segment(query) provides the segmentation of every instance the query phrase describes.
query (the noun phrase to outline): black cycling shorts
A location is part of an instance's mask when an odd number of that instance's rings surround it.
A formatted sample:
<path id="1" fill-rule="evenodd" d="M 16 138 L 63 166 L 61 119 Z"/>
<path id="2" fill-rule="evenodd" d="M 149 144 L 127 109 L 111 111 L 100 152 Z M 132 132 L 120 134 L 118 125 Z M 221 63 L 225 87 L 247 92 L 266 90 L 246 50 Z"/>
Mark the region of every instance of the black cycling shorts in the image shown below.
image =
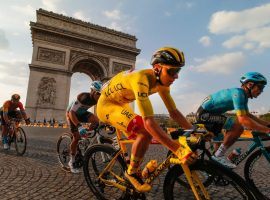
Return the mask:
<path id="1" fill-rule="evenodd" d="M 212 113 L 203 109 L 204 108 L 200 107 L 199 108 L 196 113 L 196 119 L 197 123 L 199 123 L 204 124 L 205 128 L 209 131 L 215 133 L 213 134 L 217 135 L 222 132 L 223 127 L 226 122 L 227 118 L 225 115 L 216 113 Z"/>

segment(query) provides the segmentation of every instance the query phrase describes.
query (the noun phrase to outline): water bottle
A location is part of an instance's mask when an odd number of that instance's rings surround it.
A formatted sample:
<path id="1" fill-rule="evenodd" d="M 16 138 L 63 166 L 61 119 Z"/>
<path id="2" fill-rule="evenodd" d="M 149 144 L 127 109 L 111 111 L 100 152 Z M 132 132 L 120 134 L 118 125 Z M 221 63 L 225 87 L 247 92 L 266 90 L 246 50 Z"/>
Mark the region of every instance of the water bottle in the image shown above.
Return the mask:
<path id="1" fill-rule="evenodd" d="M 148 178 L 151 173 L 155 171 L 155 170 L 158 166 L 157 160 L 150 160 L 145 167 L 142 172 L 142 177 L 144 178 Z"/>
<path id="2" fill-rule="evenodd" d="M 233 164 L 234 162 L 237 158 L 238 157 L 240 156 L 241 152 L 241 148 L 237 148 L 235 149 L 228 155 L 227 159 L 231 161 Z"/>

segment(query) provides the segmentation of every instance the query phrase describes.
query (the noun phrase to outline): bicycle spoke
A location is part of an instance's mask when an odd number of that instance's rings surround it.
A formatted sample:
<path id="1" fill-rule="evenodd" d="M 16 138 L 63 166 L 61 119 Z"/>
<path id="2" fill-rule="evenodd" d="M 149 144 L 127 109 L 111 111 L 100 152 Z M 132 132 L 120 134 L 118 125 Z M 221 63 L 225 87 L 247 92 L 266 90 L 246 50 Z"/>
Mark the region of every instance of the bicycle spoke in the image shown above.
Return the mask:
<path id="1" fill-rule="evenodd" d="M 59 161 L 61 165 L 64 170 L 68 170 L 69 168 L 68 163 L 70 159 L 70 146 L 71 140 L 72 140 L 70 135 L 68 134 L 64 134 L 62 135 L 61 135 L 57 143 L 57 145 L 58 161 Z"/>
<path id="2" fill-rule="evenodd" d="M 259 196 L 264 195 L 260 198 L 263 198 L 270 199 L 270 193 L 269 189 L 270 181 L 270 175 L 269 171 L 270 167 L 270 164 L 265 157 L 261 153 L 261 151 L 257 150 L 259 151 L 254 152 L 248 159 L 245 166 L 245 177 L 248 183 L 255 189 L 258 194 L 257 195 Z M 268 152 L 270 155 L 270 147 L 265 147 Z M 269 169 L 267 170 L 260 170 L 262 169 Z"/>
<path id="3" fill-rule="evenodd" d="M 97 197 L 99 197 L 102 199 L 120 199 L 125 196 L 125 192 L 118 188 L 113 185 L 118 184 L 124 185 L 126 183 L 122 177 L 124 172 L 123 165 L 117 158 L 111 167 L 107 167 L 110 162 L 113 158 L 112 157 L 114 150 L 112 147 L 104 145 L 95 145 L 88 149 L 85 155 L 84 176 L 85 174 L 86 181 L 89 187 Z M 107 171 L 103 170 L 107 169 Z"/>
<path id="4" fill-rule="evenodd" d="M 15 133 L 14 137 L 12 138 L 14 138 L 15 146 L 16 151 L 18 155 L 23 155 L 25 153 L 26 149 L 27 142 L 26 135 L 24 131 L 20 126 Z"/>

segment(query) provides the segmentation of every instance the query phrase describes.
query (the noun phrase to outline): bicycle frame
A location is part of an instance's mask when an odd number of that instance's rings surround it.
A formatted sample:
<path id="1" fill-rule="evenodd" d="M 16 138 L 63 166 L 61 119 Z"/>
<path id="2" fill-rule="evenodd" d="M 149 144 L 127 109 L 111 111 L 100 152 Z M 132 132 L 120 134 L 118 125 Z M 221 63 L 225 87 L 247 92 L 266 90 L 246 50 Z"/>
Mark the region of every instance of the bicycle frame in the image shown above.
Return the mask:
<path id="1" fill-rule="evenodd" d="M 236 141 L 252 141 L 252 143 L 248 146 L 247 150 L 238 157 L 236 159 L 234 162 L 234 164 L 238 165 L 247 157 L 257 148 L 261 149 L 262 153 L 270 164 L 270 156 L 267 152 L 263 143 L 263 139 L 259 138 L 261 137 L 259 136 L 263 134 L 260 132 L 252 131 L 253 138 L 240 138 Z M 270 134 L 268 134 L 269 138 L 268 140 L 270 140 Z M 222 142 L 220 141 L 219 141 L 217 142 Z"/>
<path id="2" fill-rule="evenodd" d="M 179 159 L 173 154 L 170 154 L 164 161 L 159 164 L 155 171 L 150 174 L 148 178 L 146 178 L 145 183 L 151 184 L 155 179 L 157 177 L 167 168 L 172 164 L 177 164 L 181 165 L 190 186 L 197 200 L 204 199 L 210 199 L 209 195 L 203 184 L 200 179 L 196 171 L 191 172 L 188 166 L 181 163 Z M 122 155 L 126 158 L 128 157 L 126 144 L 131 144 L 136 140 L 130 140 L 121 138 L 123 134 L 120 130 L 116 130 L 118 143 L 120 144 L 120 149 L 114 154 L 112 159 L 107 165 L 103 171 L 99 174 L 98 179 L 102 181 L 104 183 L 108 185 L 116 187 L 123 191 L 127 191 L 132 194 L 134 191 L 129 189 L 125 184 L 121 184 L 121 183 L 125 183 L 125 179 L 115 174 L 112 170 L 113 167 L 118 157 Z M 108 180 L 104 178 L 103 177 L 104 174 L 108 173 L 108 172 L 114 176 L 120 183 L 118 183 L 113 180 Z M 203 198 L 202 198 L 200 194 L 203 194 Z M 126 161 L 129 162 L 129 159 Z"/>
<path id="3" fill-rule="evenodd" d="M 15 135 L 17 130 L 18 129 L 20 120 L 15 118 L 11 118 L 10 121 L 10 123 L 7 130 L 7 134 L 11 140 Z M 13 133 L 10 132 L 12 131 Z"/>

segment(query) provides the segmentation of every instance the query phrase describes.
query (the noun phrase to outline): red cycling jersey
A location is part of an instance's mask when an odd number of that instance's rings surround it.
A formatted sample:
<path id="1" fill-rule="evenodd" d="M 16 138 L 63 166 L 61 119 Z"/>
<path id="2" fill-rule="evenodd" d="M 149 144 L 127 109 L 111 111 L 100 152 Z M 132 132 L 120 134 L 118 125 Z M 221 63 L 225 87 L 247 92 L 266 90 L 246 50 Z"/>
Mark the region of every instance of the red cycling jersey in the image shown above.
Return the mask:
<path id="1" fill-rule="evenodd" d="M 2 110 L 4 113 L 7 113 L 11 111 L 15 111 L 18 107 L 20 110 L 21 111 L 25 111 L 25 110 L 22 103 L 21 102 L 15 103 L 14 104 L 11 100 L 7 100 L 3 105 Z"/>

